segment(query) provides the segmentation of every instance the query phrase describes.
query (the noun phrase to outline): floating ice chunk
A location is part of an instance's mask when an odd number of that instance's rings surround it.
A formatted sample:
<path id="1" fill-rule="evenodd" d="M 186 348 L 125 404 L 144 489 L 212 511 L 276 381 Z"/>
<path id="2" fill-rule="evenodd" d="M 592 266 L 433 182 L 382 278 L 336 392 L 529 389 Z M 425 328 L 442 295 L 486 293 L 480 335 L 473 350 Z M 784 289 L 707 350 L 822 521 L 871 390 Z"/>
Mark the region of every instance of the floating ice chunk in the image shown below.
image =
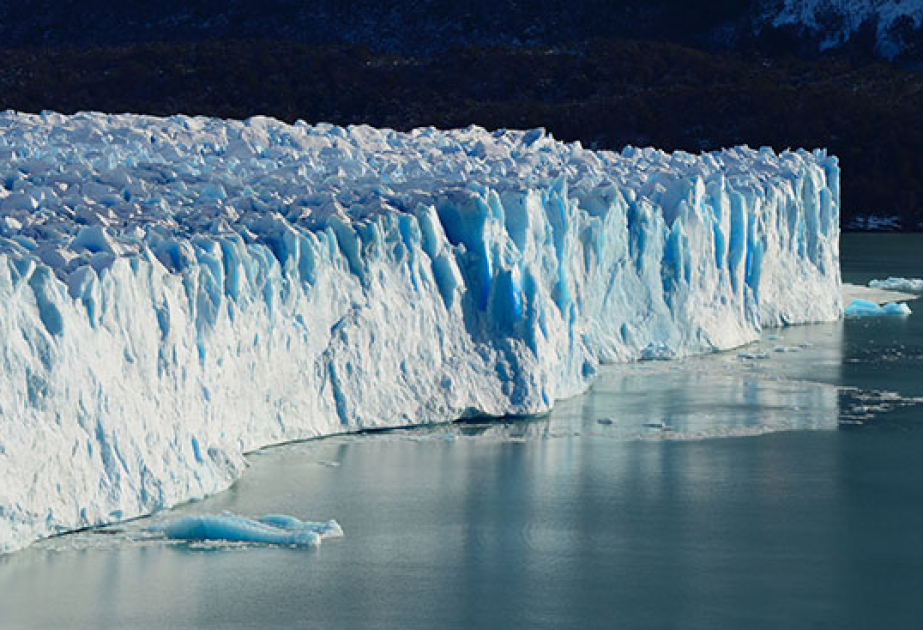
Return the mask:
<path id="1" fill-rule="evenodd" d="M 744 351 L 737 354 L 738 358 L 746 360 L 763 360 L 769 358 L 769 353 L 760 351 L 754 352 L 750 352 Z"/>
<path id="2" fill-rule="evenodd" d="M 892 291 L 897 291 L 913 293 L 923 293 L 923 279 L 894 277 L 890 277 L 884 280 L 876 279 L 869 282 L 869 287 Z"/>
<path id="3" fill-rule="evenodd" d="M 321 523 L 303 522 L 294 517 L 282 515 L 268 515 L 256 520 L 226 513 L 221 515 L 202 515 L 181 517 L 163 526 L 162 531 L 166 537 L 175 540 L 198 541 L 210 541 L 210 540 L 304 547 L 319 545 L 322 538 L 343 536 L 342 530 L 336 521 Z"/>
<path id="4" fill-rule="evenodd" d="M 843 283 L 842 288 L 843 303 L 848 304 L 855 300 L 862 300 L 881 305 L 891 302 L 903 302 L 916 299 L 919 295 L 912 293 L 895 291 L 878 288 L 874 288 L 867 286 Z"/>
<path id="5" fill-rule="evenodd" d="M 889 303 L 882 306 L 867 300 L 858 299 L 853 301 L 845 308 L 845 315 L 850 316 L 882 316 L 889 315 L 906 316 L 912 313 L 911 309 L 904 303 Z"/>

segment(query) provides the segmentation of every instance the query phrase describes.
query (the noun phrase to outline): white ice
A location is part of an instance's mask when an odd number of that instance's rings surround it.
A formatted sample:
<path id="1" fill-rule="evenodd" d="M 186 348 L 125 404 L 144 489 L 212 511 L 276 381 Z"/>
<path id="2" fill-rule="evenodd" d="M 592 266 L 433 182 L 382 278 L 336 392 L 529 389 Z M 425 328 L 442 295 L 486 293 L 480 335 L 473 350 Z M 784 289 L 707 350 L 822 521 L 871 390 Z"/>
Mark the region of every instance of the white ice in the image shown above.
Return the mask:
<path id="1" fill-rule="evenodd" d="M 916 300 L 920 297 L 918 294 L 902 292 L 899 291 L 852 284 L 848 283 L 842 283 L 842 290 L 843 303 L 848 304 L 855 300 L 863 300 L 880 305 L 892 302 L 900 302 Z"/>
<path id="2" fill-rule="evenodd" d="M 839 172 L 836 159 L 823 153 L 738 149 L 700 155 L 631 148 L 616 154 L 558 142 L 542 131 L 417 130 L 406 133 L 371 128 L 281 123 L 264 117 L 243 121 L 92 114 L 6 114 L 0 120 L 0 550 L 16 549 L 42 536 L 141 515 L 227 488 L 245 467 L 244 453 L 270 444 L 363 429 L 449 421 L 464 416 L 538 413 L 590 386 L 599 364 L 668 358 L 735 347 L 755 340 L 764 327 L 837 319 L 842 313 L 838 252 Z"/>
<path id="3" fill-rule="evenodd" d="M 879 289 L 912 293 L 923 293 L 923 279 L 911 278 L 890 277 L 884 280 L 876 279 L 869 282 L 869 287 Z"/>

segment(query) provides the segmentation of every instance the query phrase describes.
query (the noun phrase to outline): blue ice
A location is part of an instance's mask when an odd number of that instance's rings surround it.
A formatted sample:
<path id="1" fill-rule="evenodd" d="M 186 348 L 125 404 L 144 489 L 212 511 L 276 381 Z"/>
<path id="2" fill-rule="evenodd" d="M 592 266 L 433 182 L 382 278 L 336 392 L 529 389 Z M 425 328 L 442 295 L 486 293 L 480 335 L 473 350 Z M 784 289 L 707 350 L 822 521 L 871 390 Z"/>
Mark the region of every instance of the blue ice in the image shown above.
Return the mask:
<path id="1" fill-rule="evenodd" d="M 191 541 L 219 541 L 242 542 L 273 545 L 307 547 L 319 545 L 323 537 L 342 537 L 342 530 L 337 522 L 333 520 L 325 523 L 302 521 L 294 517 L 285 515 L 269 515 L 254 519 L 228 513 L 218 515 L 201 515 L 180 517 L 162 527 L 163 532 L 168 539 Z"/>
<path id="2" fill-rule="evenodd" d="M 904 303 L 889 303 L 882 306 L 870 301 L 861 299 L 855 299 L 845 309 L 845 316 L 880 316 L 891 315 L 906 316 L 912 313 L 911 309 Z"/>

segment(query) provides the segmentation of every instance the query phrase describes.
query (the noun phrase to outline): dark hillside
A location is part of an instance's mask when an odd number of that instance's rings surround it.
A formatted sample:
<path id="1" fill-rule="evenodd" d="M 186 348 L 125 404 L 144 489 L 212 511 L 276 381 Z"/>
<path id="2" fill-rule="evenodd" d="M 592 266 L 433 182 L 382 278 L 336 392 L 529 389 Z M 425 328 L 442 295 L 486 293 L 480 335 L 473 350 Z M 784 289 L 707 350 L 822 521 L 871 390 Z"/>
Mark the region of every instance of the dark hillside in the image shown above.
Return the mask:
<path id="1" fill-rule="evenodd" d="M 422 0 L 415 2 L 383 2 L 379 0 L 201 0 L 171 0 L 123 2 L 96 0 L 35 0 L 30 2 L 0 1 L 0 47 L 84 47 L 90 45 L 119 45 L 155 42 L 194 42 L 217 39 L 261 39 L 292 41 L 316 45 L 342 45 L 361 44 L 375 50 L 407 54 L 429 54 L 460 45 L 552 45 L 601 37 L 627 37 L 705 43 L 721 29 L 746 29 L 753 4 L 752 0 L 716 0 L 698 3 L 685 0 L 487 0 Z"/>
<path id="2" fill-rule="evenodd" d="M 901 215 L 904 228 L 918 228 L 923 220 L 923 76 L 878 64 L 859 64 L 836 58 L 805 60 L 717 55 L 672 44 L 619 40 L 599 41 L 569 48 L 465 47 L 432 56 L 374 54 L 363 48 L 252 41 L 237 42 L 163 43 L 84 49 L 0 50 L 0 107 L 28 111 L 55 110 L 67 113 L 82 110 L 163 114 L 183 113 L 242 118 L 261 113 L 285 120 L 327 121 L 340 124 L 361 123 L 405 129 L 420 126 L 547 127 L 557 138 L 582 141 L 587 146 L 618 149 L 627 143 L 697 151 L 744 143 L 785 147 L 825 147 L 842 158 L 844 220 L 868 214 Z"/>

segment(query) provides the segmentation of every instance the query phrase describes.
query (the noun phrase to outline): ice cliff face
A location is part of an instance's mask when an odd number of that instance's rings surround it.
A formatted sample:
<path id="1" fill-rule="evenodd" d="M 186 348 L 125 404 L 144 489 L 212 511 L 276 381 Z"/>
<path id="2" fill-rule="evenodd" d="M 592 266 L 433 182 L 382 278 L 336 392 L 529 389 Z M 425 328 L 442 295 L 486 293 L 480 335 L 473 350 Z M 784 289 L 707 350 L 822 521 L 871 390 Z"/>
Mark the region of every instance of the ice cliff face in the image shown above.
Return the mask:
<path id="1" fill-rule="evenodd" d="M 601 363 L 665 358 L 735 346 L 755 339 L 762 327 L 834 319 L 841 315 L 838 257 L 838 166 L 823 153 L 732 150 L 698 156 L 628 148 L 619 155 L 557 142 L 542 132 L 419 129 L 406 134 L 366 127 L 290 126 L 263 117 L 237 122 L 198 118 L 4 113 L 0 119 L 0 549 L 8 551 L 55 532 L 131 517 L 228 487 L 244 466 L 243 453 L 268 444 L 366 428 L 447 421 L 469 414 L 534 413 L 586 388 Z"/>

